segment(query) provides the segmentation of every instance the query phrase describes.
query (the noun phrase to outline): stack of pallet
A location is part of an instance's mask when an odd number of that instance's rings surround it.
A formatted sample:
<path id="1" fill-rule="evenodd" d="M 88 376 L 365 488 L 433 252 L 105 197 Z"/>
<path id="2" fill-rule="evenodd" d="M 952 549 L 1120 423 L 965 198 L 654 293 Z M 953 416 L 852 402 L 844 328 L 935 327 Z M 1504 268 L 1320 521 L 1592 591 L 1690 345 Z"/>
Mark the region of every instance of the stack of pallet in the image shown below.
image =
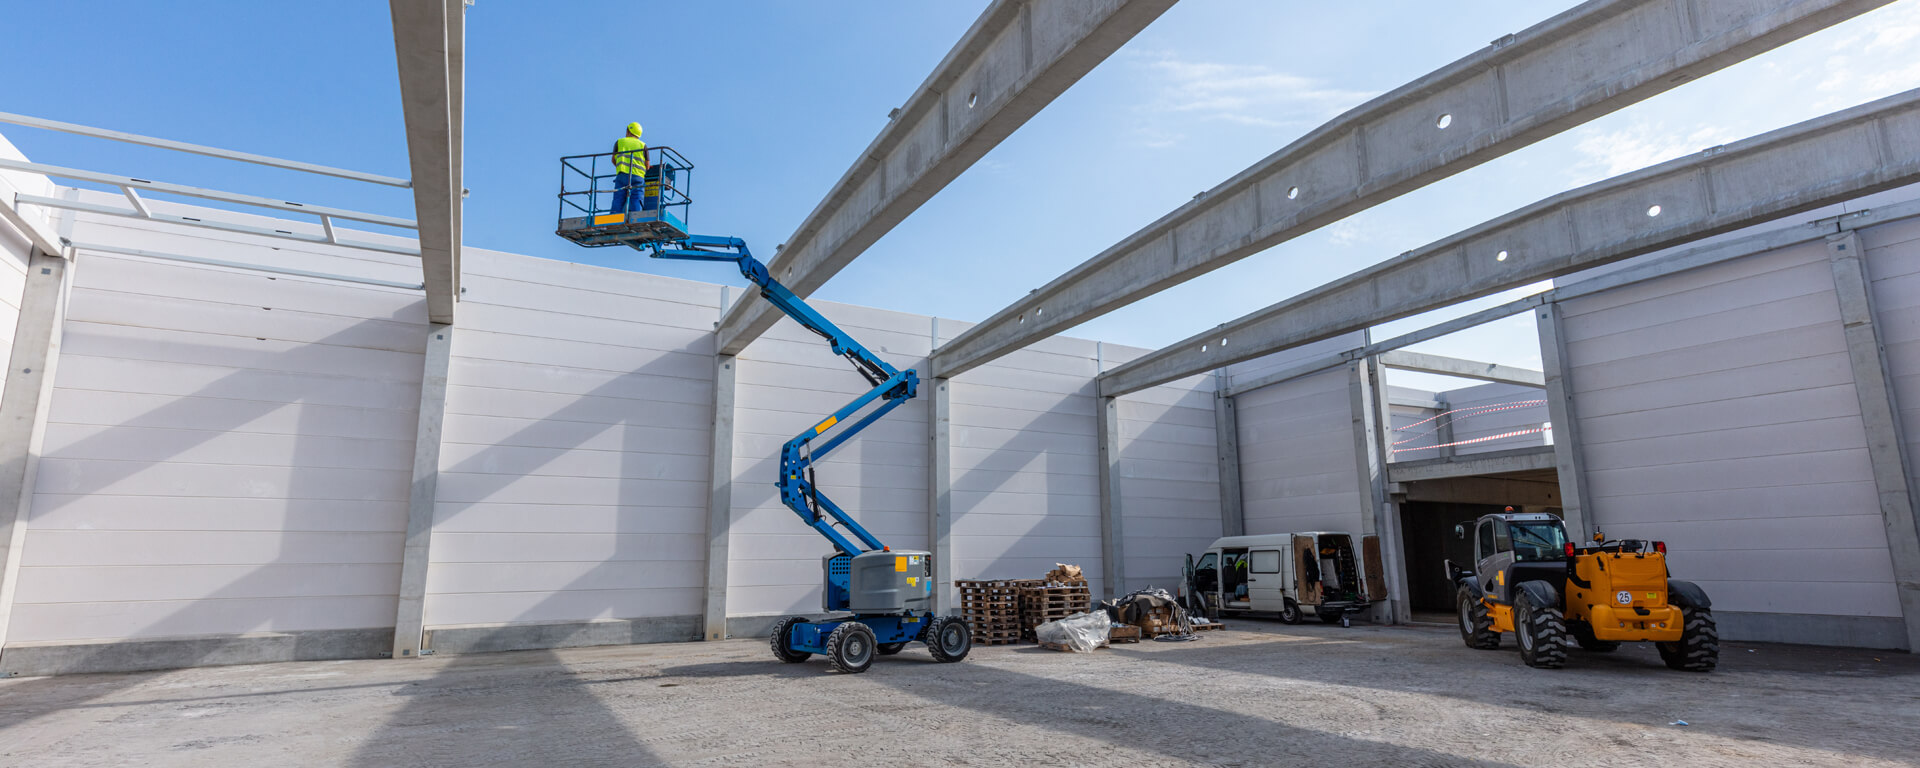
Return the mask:
<path id="1" fill-rule="evenodd" d="M 1020 625 L 1023 639 L 1034 639 L 1034 628 L 1043 623 L 1064 618 L 1087 611 L 1091 602 L 1087 582 L 1065 582 L 1049 581 L 1036 583 L 1021 590 L 1020 614 Z"/>
<path id="2" fill-rule="evenodd" d="M 1015 643 L 1021 638 L 1020 603 L 1022 585 L 1030 582 L 1018 580 L 955 580 L 959 590 L 963 617 L 971 627 L 974 644 L 989 646 Z"/>

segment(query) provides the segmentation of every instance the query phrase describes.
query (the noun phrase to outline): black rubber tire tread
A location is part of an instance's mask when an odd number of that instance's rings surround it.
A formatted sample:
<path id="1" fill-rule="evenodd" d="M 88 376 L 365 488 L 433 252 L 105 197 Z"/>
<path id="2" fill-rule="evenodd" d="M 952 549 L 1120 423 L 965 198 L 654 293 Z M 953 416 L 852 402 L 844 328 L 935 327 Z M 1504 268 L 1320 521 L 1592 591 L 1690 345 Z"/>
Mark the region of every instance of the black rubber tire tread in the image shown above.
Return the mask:
<path id="1" fill-rule="evenodd" d="M 935 660 L 942 663 L 953 663 L 964 659 L 970 652 L 973 643 L 970 626 L 961 617 L 935 617 L 928 628 L 925 641 L 930 653 Z M 954 625 L 959 627 L 959 646 L 957 650 L 947 648 L 942 644 L 941 639 L 947 628 Z"/>
<path id="2" fill-rule="evenodd" d="M 1491 619 L 1484 605 L 1480 603 L 1471 590 L 1463 586 L 1457 592 L 1457 613 L 1462 615 L 1456 620 L 1464 642 L 1470 648 L 1489 650 L 1499 649 L 1500 641 L 1500 633 L 1491 630 Z"/>
<path id="3" fill-rule="evenodd" d="M 1326 624 L 1337 624 L 1344 615 L 1344 611 L 1336 612 L 1325 612 L 1324 611 L 1316 614 L 1320 621 Z"/>
<path id="4" fill-rule="evenodd" d="M 1681 607 L 1683 629 L 1680 641 L 1673 643 L 1655 643 L 1666 666 L 1675 670 L 1705 673 L 1716 669 L 1719 654 L 1717 626 L 1709 609 Z"/>
<path id="5" fill-rule="evenodd" d="M 776 658 L 787 663 L 799 663 L 805 661 L 813 655 L 809 652 L 792 650 L 788 642 L 788 637 L 793 626 L 799 624 L 810 622 L 807 618 L 796 616 L 783 618 L 775 624 L 770 635 L 770 646 Z"/>
<path id="6" fill-rule="evenodd" d="M 895 655 L 905 648 L 907 642 L 897 642 L 895 643 L 882 643 L 877 645 L 878 655 L 887 656 Z"/>
<path id="7" fill-rule="evenodd" d="M 867 671 L 877 654 L 877 649 L 871 629 L 857 621 L 848 621 L 835 628 L 829 636 L 826 644 L 829 651 L 827 655 L 830 665 L 836 670 L 844 673 L 855 674 Z M 864 658 L 850 658 L 845 654 L 855 643 L 856 638 L 863 644 L 866 650 Z"/>
<path id="8" fill-rule="evenodd" d="M 1303 616 L 1301 609 L 1295 601 L 1291 599 L 1284 599 L 1283 609 L 1279 617 L 1283 624 L 1296 625 L 1301 623 Z"/>
<path id="9" fill-rule="evenodd" d="M 1520 593 L 1515 605 L 1515 635 L 1523 662 L 1534 668 L 1549 669 L 1561 668 L 1565 663 L 1568 634 L 1565 620 L 1560 607 L 1536 605 L 1534 596 L 1524 590 L 1515 590 Z"/>
<path id="10" fill-rule="evenodd" d="M 1569 631 L 1576 642 L 1583 650 L 1600 653 L 1606 653 L 1616 651 L 1621 646 L 1621 642 L 1599 640 L 1593 633 L 1590 625 L 1582 623 L 1570 625 Z"/>

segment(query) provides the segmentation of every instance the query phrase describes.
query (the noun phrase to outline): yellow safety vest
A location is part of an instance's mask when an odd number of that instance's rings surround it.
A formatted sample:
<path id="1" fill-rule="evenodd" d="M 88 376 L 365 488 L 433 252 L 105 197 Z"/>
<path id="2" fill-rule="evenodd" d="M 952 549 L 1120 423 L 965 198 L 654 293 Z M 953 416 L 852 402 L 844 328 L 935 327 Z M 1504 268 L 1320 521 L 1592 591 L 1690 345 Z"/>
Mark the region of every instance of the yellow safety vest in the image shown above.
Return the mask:
<path id="1" fill-rule="evenodd" d="M 615 169 L 619 172 L 640 175 L 644 174 L 648 166 L 644 153 L 646 146 L 645 142 L 640 139 L 629 136 L 625 136 L 616 141 L 614 160 Z"/>

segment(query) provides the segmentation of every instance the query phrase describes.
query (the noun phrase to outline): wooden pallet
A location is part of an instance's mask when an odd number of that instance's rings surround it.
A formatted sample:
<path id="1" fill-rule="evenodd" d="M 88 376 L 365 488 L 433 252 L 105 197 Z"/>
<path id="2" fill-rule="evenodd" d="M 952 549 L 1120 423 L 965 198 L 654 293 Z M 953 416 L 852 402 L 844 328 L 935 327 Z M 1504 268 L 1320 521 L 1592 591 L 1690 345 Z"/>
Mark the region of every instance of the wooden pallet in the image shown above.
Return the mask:
<path id="1" fill-rule="evenodd" d="M 1110 628 L 1109 643 L 1139 643 L 1143 636 L 1139 627 L 1130 625 Z"/>
<path id="2" fill-rule="evenodd" d="M 962 617 L 970 625 L 973 644 L 985 646 L 1005 645 L 1019 642 L 1021 638 L 1020 617 L 1020 593 L 1025 582 L 1021 580 L 956 580 L 955 585 L 960 593 L 960 606 Z"/>

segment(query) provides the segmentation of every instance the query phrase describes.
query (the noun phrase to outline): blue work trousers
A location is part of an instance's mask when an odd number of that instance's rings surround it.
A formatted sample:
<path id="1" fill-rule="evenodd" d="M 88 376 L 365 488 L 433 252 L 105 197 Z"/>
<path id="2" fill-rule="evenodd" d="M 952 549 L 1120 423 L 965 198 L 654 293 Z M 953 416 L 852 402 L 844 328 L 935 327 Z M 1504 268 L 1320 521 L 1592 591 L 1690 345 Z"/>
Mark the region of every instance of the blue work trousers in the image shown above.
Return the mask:
<path id="1" fill-rule="evenodd" d="M 643 195 L 644 174 L 638 173 L 617 172 L 615 180 L 615 185 L 610 213 L 626 214 L 641 204 Z"/>

